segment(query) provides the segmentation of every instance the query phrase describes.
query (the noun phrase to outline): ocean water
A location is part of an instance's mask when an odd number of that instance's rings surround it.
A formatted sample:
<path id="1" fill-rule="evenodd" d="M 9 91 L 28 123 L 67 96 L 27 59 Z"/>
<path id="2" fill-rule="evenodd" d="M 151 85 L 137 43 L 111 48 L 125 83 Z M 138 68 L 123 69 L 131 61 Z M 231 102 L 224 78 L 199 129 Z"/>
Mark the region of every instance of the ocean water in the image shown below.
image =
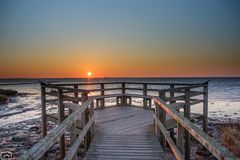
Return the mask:
<path id="1" fill-rule="evenodd" d="M 103 82 L 122 81 L 145 82 L 162 82 L 185 83 L 195 83 L 204 82 L 209 80 L 209 117 L 213 119 L 217 119 L 221 121 L 235 120 L 240 121 L 240 78 L 106 78 L 104 79 L 46 79 L 44 80 L 55 82 L 83 82 L 88 81 Z M 0 89 L 11 89 L 16 90 L 20 93 L 27 93 L 20 96 L 11 97 L 9 104 L 0 104 L 0 127 L 13 123 L 35 118 L 41 117 L 40 96 L 40 86 L 37 79 L 13 79 L 9 80 L 5 79 L 0 80 Z M 191 107 L 191 112 L 202 113 L 202 105 L 195 105 Z M 53 105 L 48 106 L 48 112 L 56 112 L 57 107 Z M 110 105 L 114 103 L 114 99 L 108 99 L 106 103 Z M 142 103 L 142 99 L 134 99 L 134 103 L 138 104 Z M 152 89 L 158 86 L 150 86 Z M 130 91 L 133 93 L 138 91 Z M 139 86 L 135 85 L 134 88 Z"/>

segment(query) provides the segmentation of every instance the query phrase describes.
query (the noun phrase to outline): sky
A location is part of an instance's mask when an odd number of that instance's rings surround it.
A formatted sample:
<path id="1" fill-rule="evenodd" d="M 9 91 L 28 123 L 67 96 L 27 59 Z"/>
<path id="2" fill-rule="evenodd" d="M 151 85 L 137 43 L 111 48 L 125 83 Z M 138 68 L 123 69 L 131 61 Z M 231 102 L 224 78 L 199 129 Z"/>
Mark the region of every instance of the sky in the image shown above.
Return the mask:
<path id="1" fill-rule="evenodd" d="M 79 78 L 87 76 L 87 72 L 91 71 L 94 77 L 189 77 L 240 76 L 240 4 L 239 0 L 127 0 L 46 0 L 0 0 L 0 78 L 49 78 L 53 77 L 60 78 Z"/>

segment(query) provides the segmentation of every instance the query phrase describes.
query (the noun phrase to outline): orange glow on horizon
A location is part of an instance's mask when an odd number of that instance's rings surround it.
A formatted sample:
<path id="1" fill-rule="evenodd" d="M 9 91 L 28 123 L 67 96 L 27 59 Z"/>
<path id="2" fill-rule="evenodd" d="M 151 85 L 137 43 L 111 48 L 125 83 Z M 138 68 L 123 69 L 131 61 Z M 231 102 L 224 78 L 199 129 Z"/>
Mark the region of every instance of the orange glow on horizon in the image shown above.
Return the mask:
<path id="1" fill-rule="evenodd" d="M 93 75 L 93 73 L 89 71 L 88 70 L 87 75 L 88 77 L 92 77 Z"/>

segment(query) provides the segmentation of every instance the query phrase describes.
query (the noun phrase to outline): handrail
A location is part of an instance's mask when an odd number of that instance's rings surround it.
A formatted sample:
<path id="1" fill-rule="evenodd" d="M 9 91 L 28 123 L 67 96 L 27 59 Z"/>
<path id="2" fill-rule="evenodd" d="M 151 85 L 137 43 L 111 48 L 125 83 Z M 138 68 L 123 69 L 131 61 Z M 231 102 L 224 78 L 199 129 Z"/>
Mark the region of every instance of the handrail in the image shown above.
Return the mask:
<path id="1" fill-rule="evenodd" d="M 87 99 L 89 100 L 85 101 L 79 109 L 75 111 L 71 114 L 58 126 L 51 131 L 42 139 L 36 144 L 31 148 L 24 154 L 19 158 L 22 160 L 36 160 L 41 158 L 46 152 L 55 142 L 55 141 L 67 131 L 68 131 L 73 124 L 77 119 L 81 118 L 81 116 L 91 103 L 92 103 L 93 99 Z M 94 116 L 92 116 L 90 120 L 87 124 L 83 129 L 84 130 L 89 129 L 89 124 L 90 126 L 92 125 L 94 120 Z M 84 132 L 79 135 L 79 136 L 84 137 L 86 134 L 86 132 Z M 74 105 L 71 103 L 64 103 L 64 105 Z M 73 104 L 76 105 L 78 104 Z"/>
<path id="2" fill-rule="evenodd" d="M 80 133 L 78 137 L 72 146 L 73 147 L 70 147 L 68 152 L 67 154 L 64 158 L 64 160 L 72 160 L 72 159 L 76 153 L 78 148 L 79 147 L 81 142 L 84 138 L 87 133 L 87 132 L 90 128 L 94 121 L 94 114 L 91 118 Z"/>
<path id="3" fill-rule="evenodd" d="M 47 83 L 50 84 L 57 86 L 65 86 L 80 85 L 92 85 L 107 84 L 119 84 L 123 83 L 128 84 L 141 84 L 156 85 L 188 85 L 203 84 L 201 83 L 172 83 L 156 82 L 145 82 L 135 81 L 137 82 L 129 81 L 116 81 L 112 82 L 76 82 L 60 83 Z"/>
<path id="4" fill-rule="evenodd" d="M 215 140 L 211 137 L 196 126 L 193 123 L 183 116 L 169 105 L 161 99 L 158 97 L 153 97 L 154 102 L 160 107 L 169 115 L 174 119 L 175 119 L 178 124 L 179 124 L 189 133 L 199 142 L 210 152 L 218 159 L 225 160 L 231 160 L 236 158 L 224 147 Z"/>
<path id="5" fill-rule="evenodd" d="M 164 89 L 155 89 L 145 88 L 147 89 L 141 88 L 137 88 L 125 87 L 125 90 L 137 90 L 141 91 L 144 90 L 148 91 L 165 92 L 176 92 L 181 93 L 186 89 L 190 89 L 203 87 L 206 83 L 207 82 L 202 83 L 192 84 L 168 83 L 149 83 L 131 82 L 113 82 L 103 83 L 95 82 L 97 83 L 91 82 L 93 83 L 81 83 L 83 84 L 77 83 L 71 83 L 72 86 L 73 85 L 90 85 L 109 84 L 119 84 L 123 83 L 126 84 L 130 84 L 155 85 L 188 85 L 183 87 L 179 87 Z M 121 87 L 106 88 L 100 89 L 80 89 L 76 88 L 62 87 L 70 85 L 70 83 L 68 84 L 52 84 L 46 83 L 48 84 L 43 83 L 44 87 L 48 88 L 57 89 L 61 89 L 66 93 L 83 92 L 87 92 L 87 93 L 91 92 L 106 91 L 116 90 L 120 90 L 123 88 Z"/>
<path id="6" fill-rule="evenodd" d="M 171 138 L 169 133 L 164 126 L 157 117 L 156 114 L 153 113 L 153 117 L 155 121 L 155 122 L 158 126 L 162 132 L 166 139 L 176 158 L 178 160 L 182 160 L 184 159 L 181 153 L 177 147 L 174 142 Z"/>

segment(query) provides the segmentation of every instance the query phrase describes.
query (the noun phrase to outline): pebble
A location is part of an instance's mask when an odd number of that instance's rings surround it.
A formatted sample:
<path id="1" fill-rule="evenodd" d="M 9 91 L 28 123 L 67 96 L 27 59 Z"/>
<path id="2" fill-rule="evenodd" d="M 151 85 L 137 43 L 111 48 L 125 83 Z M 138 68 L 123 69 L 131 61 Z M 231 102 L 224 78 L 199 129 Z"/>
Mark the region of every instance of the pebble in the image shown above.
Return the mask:
<path id="1" fill-rule="evenodd" d="M 23 133 L 20 133 L 12 137 L 12 139 L 14 142 L 18 142 L 23 141 L 27 139 L 28 135 Z"/>

